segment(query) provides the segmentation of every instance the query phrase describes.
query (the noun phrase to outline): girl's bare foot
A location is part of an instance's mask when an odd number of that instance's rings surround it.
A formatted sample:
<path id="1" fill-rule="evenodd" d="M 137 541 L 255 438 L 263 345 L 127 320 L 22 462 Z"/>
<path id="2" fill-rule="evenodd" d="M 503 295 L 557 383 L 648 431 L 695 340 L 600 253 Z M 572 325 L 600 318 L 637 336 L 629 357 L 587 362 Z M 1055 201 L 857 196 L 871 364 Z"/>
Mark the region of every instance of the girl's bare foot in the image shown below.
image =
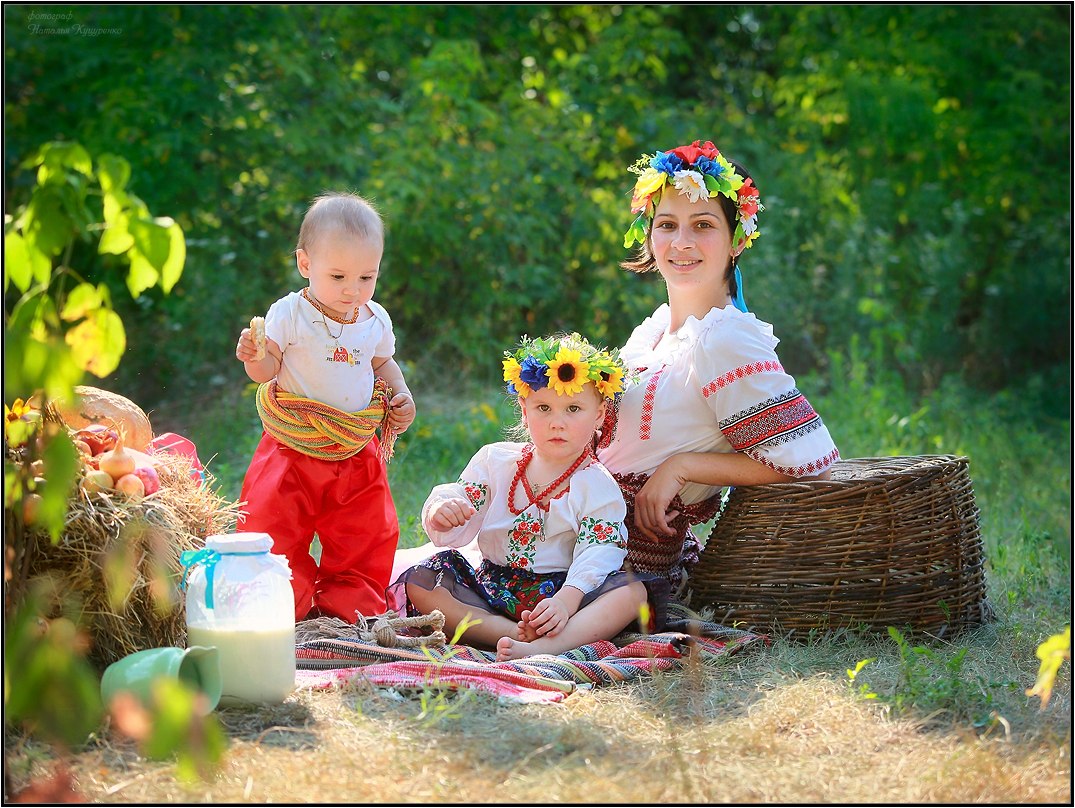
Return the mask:
<path id="1" fill-rule="evenodd" d="M 539 637 L 539 635 L 529 622 L 531 611 L 525 609 L 520 615 L 520 620 L 518 623 L 517 639 L 524 642 L 531 642 Z"/>
<path id="2" fill-rule="evenodd" d="M 510 637 L 502 637 L 497 644 L 496 662 L 515 660 L 523 658 L 540 652 L 532 648 L 531 643 L 514 639 Z"/>

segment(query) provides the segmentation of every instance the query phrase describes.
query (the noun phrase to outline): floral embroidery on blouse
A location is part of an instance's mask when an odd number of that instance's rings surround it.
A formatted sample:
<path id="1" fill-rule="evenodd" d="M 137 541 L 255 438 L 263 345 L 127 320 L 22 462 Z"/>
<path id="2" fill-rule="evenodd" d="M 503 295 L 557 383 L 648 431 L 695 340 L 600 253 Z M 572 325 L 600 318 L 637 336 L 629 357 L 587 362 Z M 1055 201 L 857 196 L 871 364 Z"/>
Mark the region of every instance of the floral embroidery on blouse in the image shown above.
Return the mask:
<path id="1" fill-rule="evenodd" d="M 604 544 L 610 544 L 620 547 L 626 547 L 619 529 L 619 523 L 590 517 L 585 517 L 581 520 L 578 543 L 599 545 Z"/>
<path id="2" fill-rule="evenodd" d="M 506 561 L 508 566 L 528 570 L 533 570 L 537 545 L 542 529 L 542 524 L 540 520 L 524 511 L 516 518 L 508 535 L 508 545 L 506 551 Z"/>
<path id="3" fill-rule="evenodd" d="M 469 482 L 460 478 L 457 483 L 463 487 L 467 497 L 473 507 L 477 510 L 481 510 L 488 498 L 489 492 L 489 486 L 483 483 L 479 483 Z"/>
<path id="4" fill-rule="evenodd" d="M 708 398 L 720 390 L 745 377 L 765 373 L 784 373 L 784 369 L 779 362 L 772 360 L 767 360 L 747 364 L 728 371 L 707 384 L 702 389 L 703 397 Z"/>
<path id="5" fill-rule="evenodd" d="M 650 379 L 647 384 L 642 408 L 642 412 L 639 429 L 639 439 L 643 441 L 649 440 L 651 436 L 651 428 L 656 390 L 661 376 L 664 370 L 662 366 Z"/>

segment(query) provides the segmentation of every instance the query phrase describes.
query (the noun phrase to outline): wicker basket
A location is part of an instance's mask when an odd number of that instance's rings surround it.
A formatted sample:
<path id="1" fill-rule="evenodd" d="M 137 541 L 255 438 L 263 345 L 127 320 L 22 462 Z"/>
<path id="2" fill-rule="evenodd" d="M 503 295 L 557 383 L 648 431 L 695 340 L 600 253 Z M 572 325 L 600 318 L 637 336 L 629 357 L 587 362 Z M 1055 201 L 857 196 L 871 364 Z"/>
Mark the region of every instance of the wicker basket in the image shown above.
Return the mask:
<path id="1" fill-rule="evenodd" d="M 831 479 L 734 488 L 728 496 L 690 579 L 692 608 L 713 607 L 716 620 L 754 627 L 767 626 L 784 632 L 845 628 L 883 629 L 888 626 L 940 635 L 953 634 L 993 618 L 985 594 L 984 556 L 967 458 L 947 455 L 856 459 L 835 463 Z"/>

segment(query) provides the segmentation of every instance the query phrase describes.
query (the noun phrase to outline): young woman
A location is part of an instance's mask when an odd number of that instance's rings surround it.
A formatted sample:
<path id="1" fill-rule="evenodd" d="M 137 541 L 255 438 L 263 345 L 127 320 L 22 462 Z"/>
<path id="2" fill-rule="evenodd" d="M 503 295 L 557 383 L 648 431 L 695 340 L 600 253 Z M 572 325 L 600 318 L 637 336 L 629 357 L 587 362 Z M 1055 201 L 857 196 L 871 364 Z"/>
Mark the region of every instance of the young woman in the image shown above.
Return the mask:
<path id="1" fill-rule="evenodd" d="M 773 327 L 746 311 L 738 260 L 759 236 L 758 214 L 764 210 L 755 183 L 743 168 L 725 158 L 711 141 L 695 143 L 642 156 L 630 169 L 638 175 L 631 205 L 636 218 L 625 237 L 625 246 L 640 244 L 636 257 L 622 265 L 633 272 L 660 272 L 668 299 L 638 326 L 618 353 L 633 381 L 609 408 L 595 447 L 598 458 L 620 484 L 627 507 L 627 569 L 658 576 L 670 583 L 673 600 L 689 601 L 689 571 L 701 548 L 690 528 L 714 517 L 722 488 L 825 476 L 840 456 L 825 425 L 779 361 Z M 396 567 L 429 554 L 427 546 L 400 551 Z"/>
<path id="2" fill-rule="evenodd" d="M 778 359 L 773 328 L 746 311 L 737 261 L 758 237 L 759 193 L 747 171 L 726 159 L 710 141 L 642 156 L 630 170 L 638 175 L 631 204 L 637 217 L 625 237 L 625 246 L 640 243 L 636 257 L 622 266 L 636 272 L 659 271 L 665 283 L 668 300 L 639 325 L 619 353 L 636 379 L 609 414 L 597 447 L 598 456 L 620 483 L 628 506 L 628 563 L 633 570 L 655 573 L 669 580 L 675 598 L 687 595 L 689 566 L 697 560 L 700 545 L 689 528 L 714 516 L 722 487 L 770 483 L 823 475 L 840 456 L 825 426 Z"/>

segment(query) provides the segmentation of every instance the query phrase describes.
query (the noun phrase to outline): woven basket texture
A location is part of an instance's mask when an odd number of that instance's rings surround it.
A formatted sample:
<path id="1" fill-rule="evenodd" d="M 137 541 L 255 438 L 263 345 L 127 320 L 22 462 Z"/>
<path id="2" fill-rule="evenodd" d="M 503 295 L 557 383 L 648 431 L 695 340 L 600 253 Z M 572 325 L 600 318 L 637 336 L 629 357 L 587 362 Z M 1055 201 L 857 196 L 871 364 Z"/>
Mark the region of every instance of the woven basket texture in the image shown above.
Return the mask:
<path id="1" fill-rule="evenodd" d="M 881 630 L 889 627 L 944 636 L 987 622 L 994 616 L 986 600 L 983 546 L 967 457 L 939 455 L 848 459 L 833 465 L 831 479 L 732 488 L 690 578 L 691 608 L 711 607 L 719 622 L 790 632 L 847 628 Z"/>

